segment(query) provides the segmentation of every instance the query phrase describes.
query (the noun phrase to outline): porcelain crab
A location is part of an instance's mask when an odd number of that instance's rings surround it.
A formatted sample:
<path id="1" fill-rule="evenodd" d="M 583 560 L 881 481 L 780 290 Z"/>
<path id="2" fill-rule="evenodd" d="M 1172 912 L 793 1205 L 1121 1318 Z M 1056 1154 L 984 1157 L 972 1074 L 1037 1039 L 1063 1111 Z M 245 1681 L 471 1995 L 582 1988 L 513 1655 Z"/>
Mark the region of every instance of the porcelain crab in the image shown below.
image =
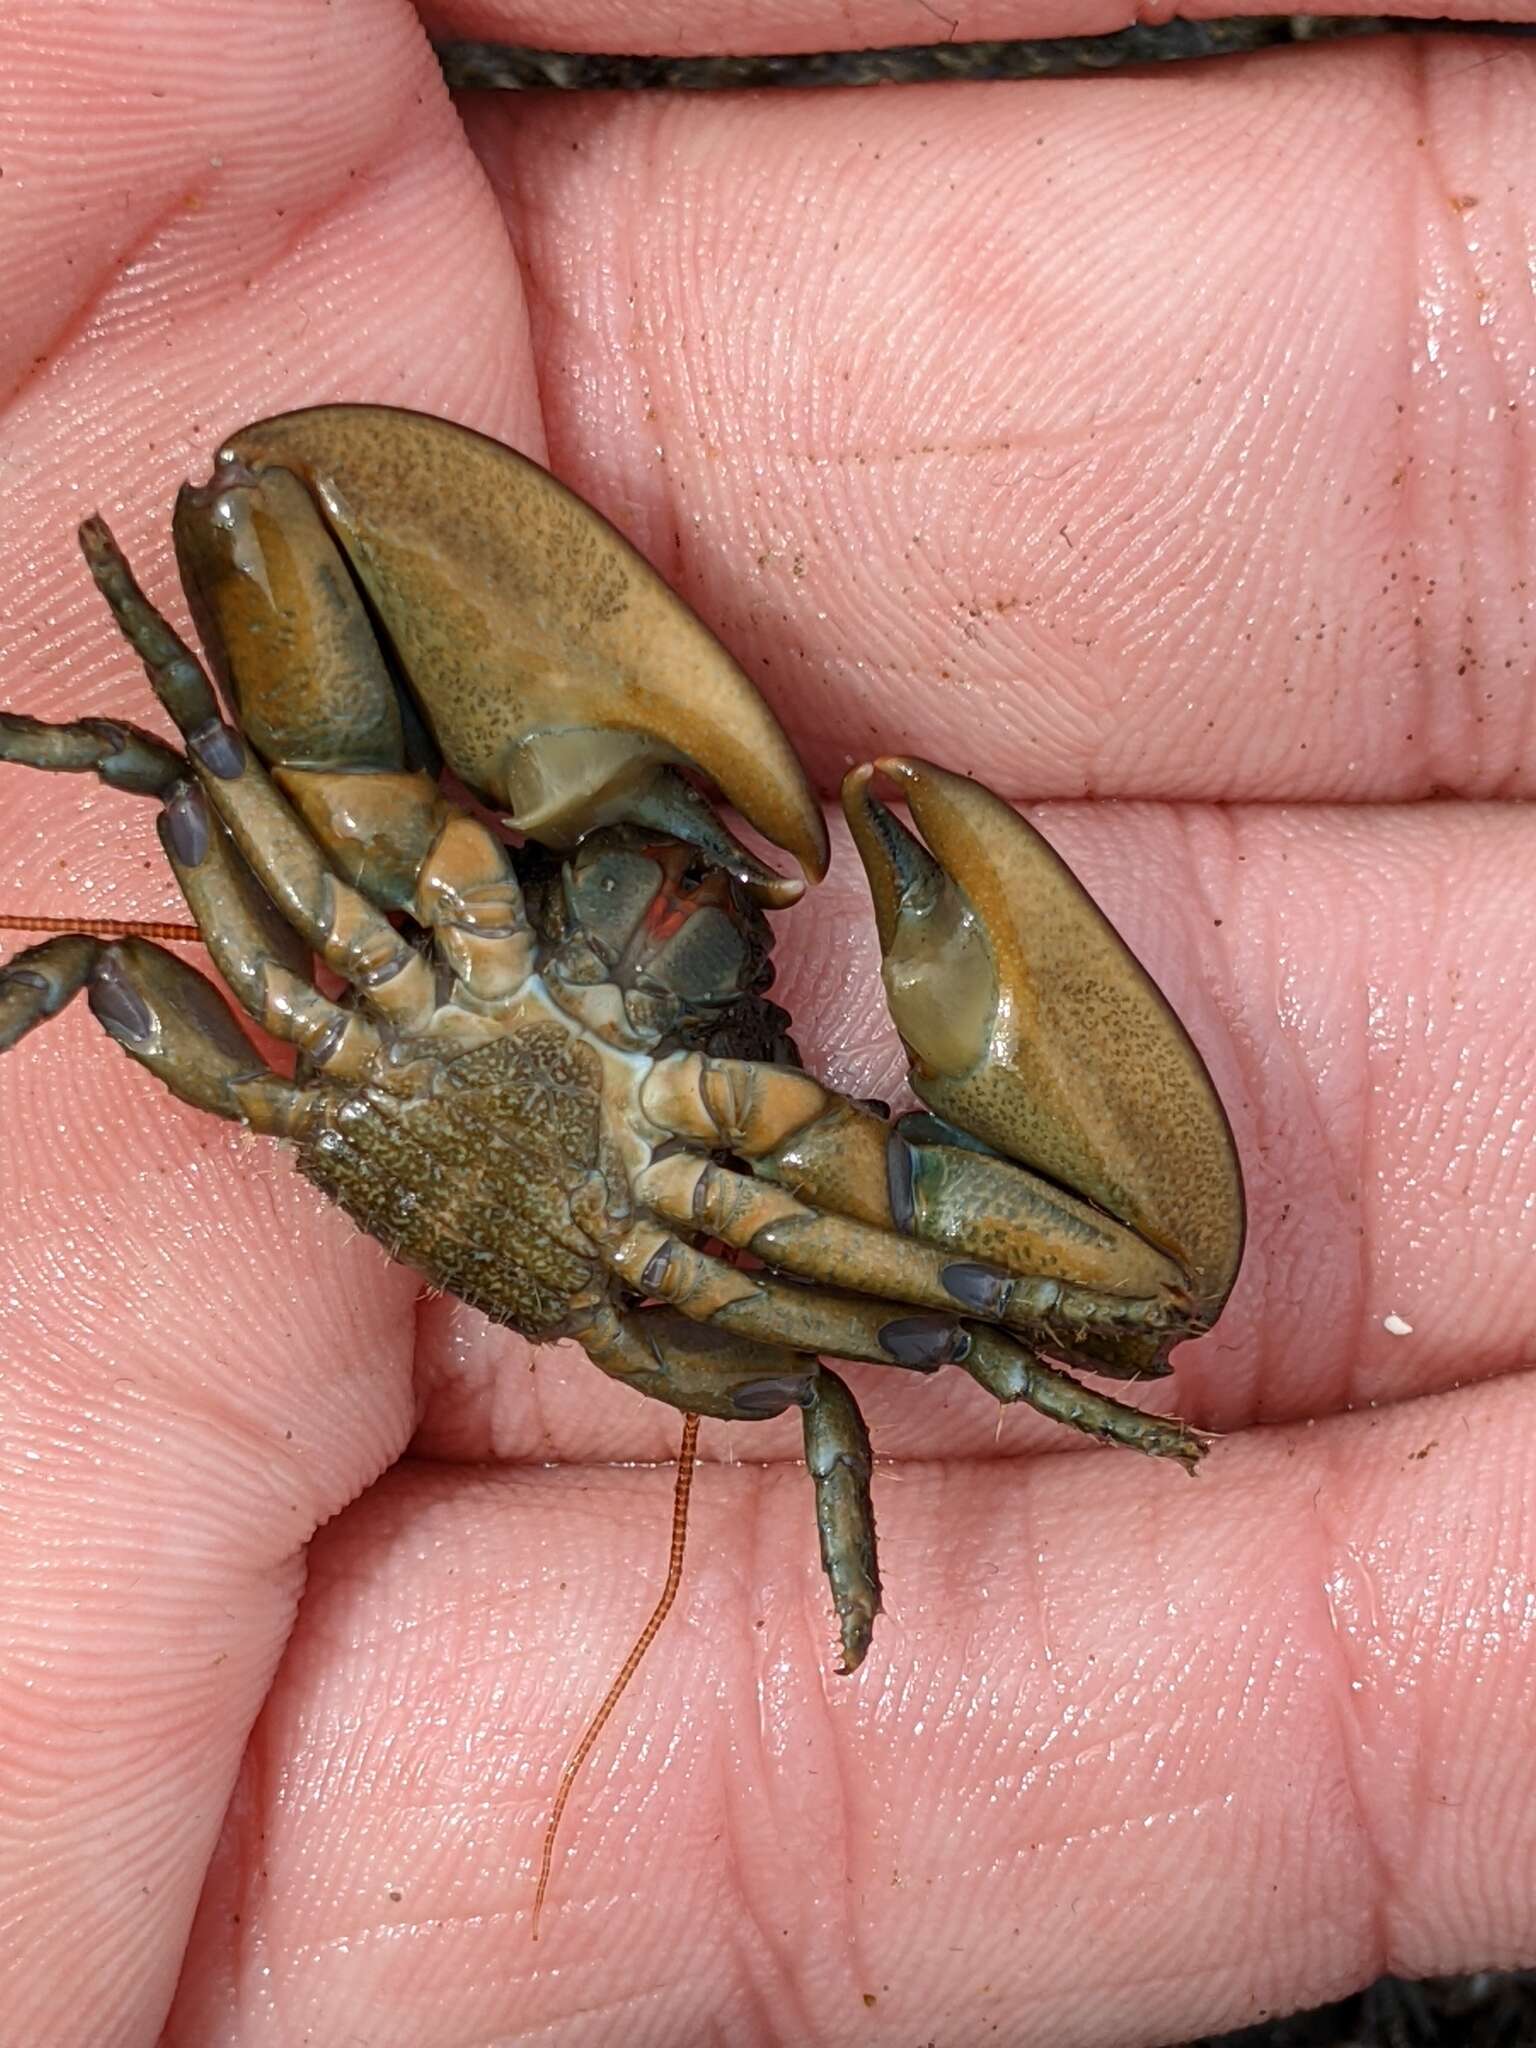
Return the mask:
<path id="1" fill-rule="evenodd" d="M 841 800 L 873 894 L 888 1000 L 924 1111 L 900 1117 L 833 1092 L 805 1070 L 773 1002 L 769 919 L 826 871 L 823 818 L 783 730 L 732 658 L 609 523 L 528 459 L 461 426 L 360 404 L 294 412 L 239 430 L 220 449 L 210 483 L 181 490 L 173 520 L 180 574 L 215 680 L 145 597 L 99 518 L 80 529 L 90 570 L 182 739 L 180 747 L 115 718 L 57 725 L 0 713 L 0 759 L 78 773 L 157 799 L 163 850 L 226 988 L 250 1020 L 297 1052 L 292 1079 L 267 1064 L 212 984 L 156 943 L 61 932 L 0 969 L 0 1051 L 85 991 L 108 1035 L 184 1100 L 292 1144 L 300 1169 L 395 1257 L 530 1338 L 575 1337 L 604 1372 L 687 1413 L 748 1421 L 798 1407 L 846 1671 L 864 1659 L 880 1600 L 866 1428 L 829 1355 L 923 1373 L 958 1366 L 998 1398 L 1193 1469 L 1205 1446 L 1198 1432 L 1089 1390 L 1063 1367 L 1130 1380 L 1165 1374 L 1173 1345 L 1210 1327 L 1231 1291 L 1244 1237 L 1241 1177 L 1226 1118 L 1199 1054 L 1153 984 L 1045 840 L 980 784 L 915 759 L 888 757 L 851 770 Z M 715 795 L 796 865 L 781 876 L 731 834 Z M 881 782 L 906 802 L 915 832 L 876 793 Z"/>

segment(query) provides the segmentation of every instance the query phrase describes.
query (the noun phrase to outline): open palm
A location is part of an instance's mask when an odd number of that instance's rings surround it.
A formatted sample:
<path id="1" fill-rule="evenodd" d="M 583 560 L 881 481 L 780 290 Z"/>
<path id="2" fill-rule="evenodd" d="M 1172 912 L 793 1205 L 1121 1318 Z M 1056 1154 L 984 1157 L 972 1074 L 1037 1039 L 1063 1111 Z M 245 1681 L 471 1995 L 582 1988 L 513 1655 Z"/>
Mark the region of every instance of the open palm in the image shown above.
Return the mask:
<path id="1" fill-rule="evenodd" d="M 449 104 L 414 15 L 394 0 L 39 5 L 12 15 L 0 209 L 5 411 L 0 699 L 39 716 L 156 715 L 72 548 L 77 519 L 99 506 L 173 615 L 169 497 L 235 424 L 299 404 L 361 399 L 438 411 L 536 454 L 616 519 L 758 678 L 822 790 L 872 752 L 915 751 L 1028 802 L 1189 1022 L 1233 1117 L 1251 1196 L 1250 1254 L 1228 1315 L 1154 1398 L 1225 1434 L 1197 1481 L 994 1410 L 972 1383 L 850 1369 L 873 1430 L 889 1612 L 862 1673 L 837 1679 L 795 1422 L 705 1429 L 683 1595 L 576 1798 L 539 1944 L 527 1925 L 540 1833 L 558 1767 L 658 1586 L 677 1424 L 560 1349 L 538 1353 L 390 1265 L 277 1152 L 175 1105 L 76 1009 L 0 1065 L 0 1504 L 5 1508 L 0 1679 L 0 2033 L 55 2044 L 758 2042 L 1152 2044 L 1334 1994 L 1374 1975 L 1528 1961 L 1535 1955 L 1536 1417 L 1524 1378 L 1536 1331 L 1533 769 L 1530 208 L 1536 57 L 1504 44 L 1337 48 L 1139 78 L 817 96 Z M 0 910 L 176 916 L 146 808 L 106 790 L 0 769 Z M 836 832 L 832 880 L 780 923 L 780 987 L 810 1064 L 851 1093 L 893 1094 L 902 1076 L 858 866 Z M 712 10 L 703 45 L 816 41 L 790 6 Z M 838 42 L 913 39 L 910 9 L 871 0 L 836 10 Z M 521 7 L 506 33 L 579 41 L 584 9 Z M 1038 27 L 979 0 L 962 35 Z M 467 3 L 433 29 L 486 34 L 494 9 Z M 614 8 L 592 2 L 589 41 L 618 40 Z M 627 41 L 675 40 L 634 5 Z"/>

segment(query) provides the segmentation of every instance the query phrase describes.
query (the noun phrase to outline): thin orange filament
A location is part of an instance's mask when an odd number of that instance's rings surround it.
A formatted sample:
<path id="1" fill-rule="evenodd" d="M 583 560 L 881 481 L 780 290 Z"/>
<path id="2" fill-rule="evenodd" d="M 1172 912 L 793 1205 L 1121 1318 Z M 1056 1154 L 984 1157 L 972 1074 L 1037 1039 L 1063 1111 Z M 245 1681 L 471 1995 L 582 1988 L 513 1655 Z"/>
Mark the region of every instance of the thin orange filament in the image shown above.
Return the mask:
<path id="1" fill-rule="evenodd" d="M 557 1834 L 576 1778 L 673 1605 L 681 1582 L 689 1502 L 695 1466 L 699 1416 L 688 1414 L 684 1419 L 675 1483 L 670 1550 L 665 1584 L 655 1607 L 564 1768 L 545 1832 L 532 1916 L 531 1938 L 536 1941 L 551 1875 Z"/>
<path id="2" fill-rule="evenodd" d="M 685 1415 L 676 1476 L 668 1566 L 663 1589 L 652 1612 L 564 1768 L 544 1836 L 532 1918 L 532 1939 L 538 1940 L 540 1921 L 551 1878 L 557 1835 L 577 1777 L 674 1604 L 680 1586 L 700 1417 Z M 136 936 L 162 942 L 203 943 L 203 934 L 193 925 L 162 921 L 0 914 L 0 930 L 53 933 L 74 932 L 105 938 Z"/>
<path id="3" fill-rule="evenodd" d="M 164 942 L 203 943 L 203 935 L 196 925 L 162 921 L 0 914 L 0 930 L 23 932 L 74 933 L 103 938 L 138 937 Z"/>

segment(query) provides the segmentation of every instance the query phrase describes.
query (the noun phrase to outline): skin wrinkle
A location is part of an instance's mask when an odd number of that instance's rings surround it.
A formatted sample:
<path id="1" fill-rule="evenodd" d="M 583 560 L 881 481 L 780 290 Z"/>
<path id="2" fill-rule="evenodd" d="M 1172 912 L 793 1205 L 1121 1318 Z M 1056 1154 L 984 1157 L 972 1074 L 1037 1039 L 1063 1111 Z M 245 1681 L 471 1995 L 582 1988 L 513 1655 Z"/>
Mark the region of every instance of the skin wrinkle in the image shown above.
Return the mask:
<path id="1" fill-rule="evenodd" d="M 525 330 L 530 344 L 525 352 L 532 389 L 532 405 L 540 428 L 539 447 L 522 450 L 553 463 L 550 446 L 550 396 L 546 386 L 548 353 L 534 343 L 541 319 L 552 317 L 553 309 L 546 305 L 526 255 L 524 235 L 520 231 L 521 211 L 516 203 L 501 205 L 501 197 L 484 164 L 476 159 L 481 181 L 504 234 L 506 248 L 516 272 L 524 314 Z"/>
<path id="2" fill-rule="evenodd" d="M 1372 1017 L 1379 1003 L 1379 990 L 1367 981 L 1360 990 L 1363 1015 L 1363 1065 L 1367 1086 L 1362 1090 L 1360 1169 L 1362 1187 L 1371 1157 L 1382 1157 L 1380 1118 L 1373 1115 L 1378 1106 L 1378 1091 L 1371 1083 L 1373 1071 L 1380 1063 Z M 1367 1341 L 1370 1323 L 1365 1304 L 1372 1296 L 1371 1275 L 1379 1270 L 1387 1247 L 1371 1234 L 1375 1220 L 1367 1207 L 1362 1204 L 1358 1236 L 1362 1275 L 1361 1314 L 1358 1337 L 1359 1346 Z M 1420 863 L 1415 876 L 1416 891 L 1423 897 L 1422 928 L 1429 932 L 1446 928 L 1439 876 Z M 1358 1370 L 1352 1365 L 1344 1387 L 1347 1405 L 1358 1405 L 1365 1390 L 1360 1386 Z M 1351 1360 L 1358 1360 L 1359 1348 L 1351 1347 Z M 1401 1036 L 1396 1057 L 1402 1061 Z"/>
<path id="3" fill-rule="evenodd" d="M 243 2007 L 249 2001 L 259 2006 L 263 2003 L 264 1975 L 260 1959 L 264 1949 L 263 1912 L 269 1893 L 269 1875 L 259 1848 L 267 1832 L 261 1827 L 251 1850 L 234 1860 L 233 1906 L 229 1914 L 228 1950 L 223 1964 L 224 1979 Z M 245 1816 L 265 1816 L 270 1809 L 272 1797 L 267 1740 L 269 1718 L 265 1710 L 253 1724 L 232 1788 L 225 1833 L 212 1851 L 212 1866 L 223 1860 L 223 1846 L 230 1824 Z"/>
<path id="4" fill-rule="evenodd" d="M 1411 282 L 1411 303 L 1406 307 L 1402 331 L 1409 351 L 1405 368 L 1408 393 L 1422 386 L 1434 345 L 1432 301 L 1440 298 L 1439 282 L 1431 275 L 1437 237 L 1427 225 L 1438 210 L 1439 190 L 1444 185 L 1436 125 L 1433 120 L 1433 78 L 1419 51 L 1412 52 L 1414 106 L 1417 111 L 1417 174 L 1403 177 L 1402 244 L 1413 253 L 1406 273 Z M 1440 699 L 1447 682 L 1433 624 L 1425 624 L 1426 597 L 1423 574 L 1415 572 L 1401 596 L 1418 652 L 1415 663 L 1424 691 L 1415 714 L 1427 732 L 1441 730 Z M 1426 511 L 1430 497 L 1429 481 L 1411 449 L 1404 453 L 1400 502 L 1408 543 L 1404 550 L 1418 564 L 1425 556 Z M 1464 559 L 1455 562 L 1456 581 L 1467 602 L 1468 565 Z M 1425 565 L 1437 590 L 1441 581 L 1438 554 L 1431 554 Z M 1412 203 L 1416 184 L 1421 204 Z"/>
<path id="5" fill-rule="evenodd" d="M 1340 1118 L 1333 1112 L 1341 1098 L 1346 1105 L 1359 1105 L 1360 1090 L 1352 1085 L 1344 1091 L 1324 1061 L 1321 1073 L 1309 1088 L 1298 1085 L 1307 1063 L 1294 1007 L 1283 987 L 1275 993 L 1275 1013 L 1281 1025 L 1274 1044 L 1296 1073 L 1286 1095 L 1304 1107 L 1310 1134 L 1306 1153 L 1314 1175 L 1310 1186 L 1295 1184 L 1286 1199 L 1316 1208 L 1318 1187 L 1328 1193 L 1337 1222 L 1331 1234 L 1339 1247 L 1328 1274 L 1331 1297 L 1343 1289 L 1348 1299 L 1341 1305 L 1330 1299 L 1329 1315 L 1332 1328 L 1359 1328 L 1363 1320 L 1363 1266 L 1352 1214 L 1356 1207 L 1352 1191 L 1362 1183 L 1344 1176 L 1337 1137 Z M 1303 1321 L 1303 1304 L 1316 1303 L 1312 1275 L 1296 1271 L 1297 1247 L 1285 1246 L 1286 1292 L 1281 1296 L 1299 1328 Z M 1256 1424 L 1278 1420 L 1267 1400 L 1268 1374 L 1261 1374 L 1255 1387 L 1252 1418 Z M 1346 1394 L 1353 1371 L 1353 1353 L 1341 1344 L 1331 1362 L 1333 1371 L 1343 1376 Z M 1272 1245 L 1269 1270 L 1277 1279 L 1282 1268 Z M 1352 1149 L 1358 1161 L 1360 1152 L 1358 1111 Z"/>
<path id="6" fill-rule="evenodd" d="M 1372 1823 L 1371 1811 L 1355 1762 L 1365 1747 L 1353 1703 L 1355 1682 L 1369 1683 L 1369 1669 L 1346 1629 L 1341 1627 L 1328 1592 L 1339 1558 L 1348 1558 L 1351 1571 L 1357 1567 L 1352 1550 L 1337 1537 L 1325 1501 L 1329 1483 L 1325 1472 L 1306 1511 L 1305 1534 L 1311 1538 L 1298 1546 L 1302 1560 L 1311 1559 L 1316 1569 L 1306 1575 L 1319 1592 L 1317 1639 L 1331 1666 L 1334 1684 L 1327 1697 L 1328 1719 L 1336 1741 L 1338 1774 L 1350 1797 L 1360 1844 L 1374 1880 L 1368 1907 L 1369 1951 L 1362 1960 L 1359 1982 L 1366 1983 L 1400 1966 L 1391 1934 L 1393 1888 L 1389 1866 Z M 1340 1465 L 1338 1479 L 1347 1484 L 1350 1474 Z M 1324 1446 L 1324 1459 L 1339 1462 Z"/>
<path id="7" fill-rule="evenodd" d="M 819 1710 L 823 1734 L 814 1751 L 819 1758 L 830 1759 L 833 1773 L 830 1788 L 820 1770 L 817 1777 L 817 1849 L 825 1841 L 829 1853 L 818 1857 L 825 1868 L 837 1871 L 840 1877 L 832 1900 L 833 1914 L 842 1923 L 837 1948 L 844 1963 L 851 1994 L 869 1983 L 872 1970 L 854 1901 L 868 1892 L 868 1879 L 862 1885 L 855 1872 L 858 1845 L 867 1847 L 866 1863 L 872 1870 L 874 1855 L 869 1829 L 856 1822 L 861 1807 L 853 1789 L 860 1781 L 858 1752 L 850 1750 L 844 1716 L 840 1725 L 831 1689 L 860 1685 L 860 1678 L 844 1679 L 829 1671 L 824 1646 L 826 1635 L 819 1585 L 809 1578 L 804 1581 L 807 1597 L 801 1610 L 805 1620 L 803 1653 L 815 1678 L 809 1690 Z M 789 2036 L 792 2044 L 816 2039 L 814 2031 L 806 2030 Z M 879 1464 L 876 1460 L 874 1481 L 878 1484 Z"/>
<path id="8" fill-rule="evenodd" d="M 1059 1849 L 1132 1835 L 1158 1813 L 1190 1812 L 1223 1801 L 1219 1794 L 1149 1815 L 1145 1806 L 1080 1829 L 1041 1832 L 1033 1821 L 1030 1840 L 959 1868 L 958 1877 L 974 1877 L 1028 1862 L 1049 1848 Z M 1036 1559 L 1039 1546 L 1030 1540 L 1031 1476 L 1021 1473 L 1011 1502 L 1008 1523 L 1011 1556 L 1016 1568 L 1022 1558 Z M 1070 1751 L 1043 1766 L 1039 1750 L 1034 1764 L 1023 1773 L 1010 1795 L 1027 1812 L 1032 1790 L 1040 1790 L 1039 1771 L 1072 1771 L 1081 1760 Z M 1043 1600 L 1036 1599 L 1036 1632 L 1058 1699 L 1067 1700 L 1056 1674 L 1056 1660 L 1050 1648 Z M 1068 1717 L 1072 1726 L 1104 1720 L 1106 1705 L 1118 1706 L 1118 1692 L 1098 1696 L 1092 1704 Z M 1090 1749 L 1107 1748 L 1122 1740 L 1137 1745 L 1144 1737 L 1132 1728 L 1124 1736 L 1100 1735 L 1090 1743 Z M 1156 1974 L 1138 1967 L 1138 1985 L 1160 1980 Z M 1166 1981 L 1188 1980 L 1187 1968 L 1168 1971 Z M 938 1519 L 942 1525 L 949 1519 L 941 1508 Z M 1065 1725 L 1058 1716 L 1055 1733 Z"/>
<path id="9" fill-rule="evenodd" d="M 855 1842 L 869 1843 L 869 1831 L 858 1829 L 850 1817 L 859 1810 L 852 1789 L 861 1766 L 856 1749 L 850 1754 L 846 1718 L 834 1713 L 831 1687 L 847 1688 L 850 1682 L 830 1673 L 826 1665 L 818 1588 L 809 1579 L 801 1581 L 807 1594 L 799 1609 L 805 1619 L 803 1656 L 817 1660 L 814 1665 L 800 1667 L 814 1673 L 803 1694 L 812 1701 L 820 1732 L 804 1746 L 815 1758 L 817 1860 L 830 1913 L 816 1923 L 816 1938 L 837 1954 L 851 1997 L 870 1984 L 875 1967 L 867 1955 L 855 1902 L 872 1890 L 872 1875 L 861 1881 L 855 1874 Z M 777 2036 L 791 2045 L 818 2039 L 814 2006 L 802 2000 L 798 2023 Z M 866 1861 L 873 1872 L 874 1852 L 871 1845 Z M 759 1658 L 768 1651 L 765 1641 L 758 1645 Z M 761 1700 L 764 1688 L 760 1677 L 756 1689 Z"/>
<path id="10" fill-rule="evenodd" d="M 38 345 L 24 373 L 0 398 L 0 409 L 7 412 L 25 402 L 44 378 L 56 376 L 60 365 L 67 361 L 80 344 L 91 339 L 90 330 L 105 301 L 135 265 L 142 261 L 181 213 L 187 201 L 180 199 L 167 203 L 150 217 L 145 229 L 120 249 L 114 249 L 112 262 L 101 269 L 101 281 L 91 287 L 65 318 Z"/>
<path id="11" fill-rule="evenodd" d="M 1340 1408 L 1348 1413 L 1358 1405 L 1358 1360 L 1367 1329 L 1370 1262 L 1366 1233 L 1366 1212 L 1355 1191 L 1368 1184 L 1373 1099 L 1368 1085 L 1360 1086 L 1353 1098 L 1359 1108 L 1354 1122 L 1353 1177 L 1348 1179 L 1336 1172 L 1337 1189 L 1341 1199 L 1352 1209 L 1351 1238 L 1355 1271 L 1351 1297 L 1353 1338 L 1340 1350 L 1343 1367 Z M 1368 987 L 1355 990 L 1359 1029 L 1361 1082 L 1365 1084 L 1369 1071 L 1369 1026 L 1370 992 Z M 1330 1159 L 1337 1166 L 1337 1156 L 1330 1150 Z"/>
<path id="12" fill-rule="evenodd" d="M 666 332 L 648 321 L 642 329 L 654 353 L 640 373 L 641 385 L 636 395 L 647 399 L 644 418 L 646 436 L 654 439 L 658 489 L 642 517 L 643 552 L 665 581 L 691 604 L 698 603 L 697 572 L 692 568 L 682 538 L 688 519 L 682 500 L 683 489 L 664 451 L 677 440 L 688 442 L 699 438 L 699 425 L 687 403 L 687 385 L 680 394 L 683 417 L 670 420 L 654 403 L 654 394 L 666 386 L 654 351 L 662 346 Z M 685 110 L 671 110 L 663 101 L 655 103 L 646 143 L 629 155 L 630 178 L 637 183 L 639 215 L 671 221 L 663 173 L 657 167 L 666 159 L 665 138 L 669 120 L 686 120 Z M 631 293 L 639 291 L 638 276 L 631 285 Z M 687 274 L 669 267 L 667 275 Z"/>
<path id="13" fill-rule="evenodd" d="M 771 1793 L 774 1777 L 763 1718 L 764 1686 L 757 1669 L 768 1648 L 764 1634 L 754 1627 L 753 1602 L 749 1596 L 734 1603 L 743 1650 L 740 1665 L 748 1680 L 741 1689 L 741 1710 L 732 1715 L 731 1726 L 738 1732 L 751 1729 L 753 1766 L 739 1779 L 732 1769 L 728 1745 L 720 1744 L 719 1802 L 728 1863 L 734 1874 L 734 1891 L 744 1910 L 744 1926 L 730 1921 L 729 1945 L 736 1956 L 742 1981 L 752 1987 L 758 2039 L 770 2044 L 815 2040 L 815 2013 L 785 1963 L 783 1931 L 774 1917 L 777 1871 L 769 1881 L 762 1901 L 755 1895 L 751 1877 L 755 1859 L 743 1846 L 751 1841 L 750 1802 Z M 750 1508 L 744 1523 L 742 1547 L 746 1562 L 738 1582 L 745 1588 L 764 1583 L 766 1553 L 764 1505 L 768 1487 L 761 1476 L 750 1488 Z M 733 1528 L 743 1529 L 742 1517 L 733 1516 Z"/>
<path id="14" fill-rule="evenodd" d="M 1415 596 L 1403 600 L 1412 609 L 1444 589 L 1448 566 L 1458 591 L 1459 615 L 1455 633 L 1432 622 L 1420 630 L 1418 670 L 1423 684 L 1415 731 L 1434 732 L 1437 758 L 1454 747 L 1468 720 L 1480 727 L 1484 681 L 1493 670 L 1488 651 L 1479 648 L 1475 621 L 1485 614 L 1490 585 L 1502 579 L 1480 546 L 1458 547 L 1454 514 L 1463 498 L 1467 451 L 1464 443 L 1444 480 L 1443 493 L 1452 512 L 1451 559 L 1426 547 L 1428 491 L 1423 466 L 1406 450 L 1403 461 L 1402 511 L 1414 559 L 1423 561 L 1423 576 L 1413 578 Z M 1495 340 L 1495 324 L 1503 309 L 1495 286 L 1483 293 L 1467 249 L 1470 215 L 1454 207 L 1453 250 L 1463 289 L 1459 295 L 1440 290 L 1442 279 L 1431 271 L 1445 232 L 1445 198 L 1454 188 L 1444 160 L 1445 124 L 1434 118 L 1443 77 L 1415 52 L 1415 78 L 1420 116 L 1419 207 L 1412 206 L 1413 178 L 1404 178 L 1404 245 L 1416 250 L 1411 275 L 1416 287 L 1402 327 L 1411 349 L 1408 367 L 1410 392 L 1430 375 L 1428 352 L 1434 341 L 1428 300 L 1443 300 L 1462 316 L 1457 337 L 1465 351 L 1466 309 L 1486 298 L 1489 315 L 1477 322 L 1477 370 L 1508 390 Z M 1506 438 L 1510 474 L 1500 496 L 1529 534 L 1528 491 L 1520 491 L 1521 454 L 1528 437 L 1516 428 Z M 1519 777 L 1508 770 L 1486 786 L 1490 798 L 1519 795 Z M 1507 568 L 1523 589 L 1529 552 L 1517 547 L 1510 551 Z M 1464 378 L 1467 364 L 1459 351 L 1455 371 Z M 1451 699 L 1460 703 L 1460 715 L 1447 713 Z M 1458 661 L 1449 644 L 1454 638 L 1464 659 Z M 1508 404 L 1518 420 L 1519 402 Z"/>
<path id="15" fill-rule="evenodd" d="M 1042 1575 L 1035 1485 L 1036 1470 L 1022 1475 L 1015 1494 L 1009 1528 L 1010 1587 L 1019 1595 L 1020 1632 L 1027 1633 L 1031 1619 L 1044 1675 L 1058 1704 L 1067 1704 L 1071 1695 L 1061 1676 L 1059 1659 L 1053 1649 L 1047 1620 L 1046 1575 Z M 1033 1786 L 1047 1784 L 1056 1761 L 1070 1766 L 1070 1758 L 1052 1759 L 1050 1734 L 1027 1762 L 1021 1760 L 1015 1796 L 1026 1801 Z M 1040 1832 L 1037 1822 L 1031 1824 L 1030 1840 L 1015 1847 L 1011 1854 L 1016 1864 L 1038 1856 L 1045 1846 L 1066 1847 L 1073 1837 Z M 1014 1713 L 1023 1711 L 1022 1690 L 1014 1696 Z M 1058 1714 L 1051 1733 L 1060 1736 L 1063 1724 Z"/>
<path id="16" fill-rule="evenodd" d="M 1018 1490 L 1017 1508 L 1018 1518 L 1010 1548 L 1013 1570 L 1021 1573 L 1021 1612 L 1033 1615 L 1035 1631 L 1045 1672 L 1057 1700 L 1062 1701 L 1066 1696 L 1048 1630 L 1045 1581 L 1042 1576 L 1035 1489 L 1026 1481 Z M 1037 1750 L 1035 1763 L 1048 1767 Z"/>

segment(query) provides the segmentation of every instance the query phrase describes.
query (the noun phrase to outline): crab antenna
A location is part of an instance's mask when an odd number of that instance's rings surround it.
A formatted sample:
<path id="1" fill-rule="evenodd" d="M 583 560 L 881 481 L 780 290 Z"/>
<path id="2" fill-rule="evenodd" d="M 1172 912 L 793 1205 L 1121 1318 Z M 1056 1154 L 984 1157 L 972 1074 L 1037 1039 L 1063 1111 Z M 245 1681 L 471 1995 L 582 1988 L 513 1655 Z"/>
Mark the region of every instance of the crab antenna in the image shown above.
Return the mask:
<path id="1" fill-rule="evenodd" d="M 563 1769 L 543 1839 L 541 1861 L 533 1908 L 531 1938 L 536 1941 L 551 1875 L 557 1834 L 575 1780 L 672 1607 L 681 1581 L 690 1495 L 696 1459 L 699 1417 L 689 1413 L 684 1418 L 675 1482 L 671 1536 L 666 1579 L 657 1603 Z"/>
<path id="2" fill-rule="evenodd" d="M 0 913 L 0 930 L 23 932 L 33 931 L 81 934 L 101 938 L 137 937 L 163 942 L 203 943 L 203 935 L 196 925 L 163 921 L 33 915 L 16 915 Z"/>

